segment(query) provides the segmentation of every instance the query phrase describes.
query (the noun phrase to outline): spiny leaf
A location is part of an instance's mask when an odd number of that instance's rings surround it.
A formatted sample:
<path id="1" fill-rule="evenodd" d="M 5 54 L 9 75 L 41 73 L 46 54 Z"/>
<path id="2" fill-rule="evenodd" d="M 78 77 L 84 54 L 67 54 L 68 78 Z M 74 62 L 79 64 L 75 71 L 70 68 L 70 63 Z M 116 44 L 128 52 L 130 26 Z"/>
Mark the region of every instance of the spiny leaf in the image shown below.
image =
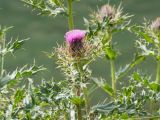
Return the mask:
<path id="1" fill-rule="evenodd" d="M 10 41 L 7 46 L 7 52 L 11 52 L 12 53 L 21 48 L 22 48 L 22 46 L 25 42 L 25 41 L 29 39 L 19 40 L 18 41 L 18 37 L 14 42 Z"/>
<path id="2" fill-rule="evenodd" d="M 143 31 L 142 27 L 134 25 L 131 27 L 130 26 L 130 30 L 136 34 L 137 35 L 145 39 L 147 42 L 152 43 L 155 41 L 149 36 L 151 35 L 149 35 L 145 32 Z"/>
<path id="3" fill-rule="evenodd" d="M 114 91 L 110 86 L 108 83 L 104 82 L 104 80 L 102 79 L 92 78 L 93 81 L 101 88 L 107 93 L 112 96 L 114 95 Z"/>
<path id="4" fill-rule="evenodd" d="M 35 64 L 29 68 L 26 67 L 28 66 L 25 66 L 19 70 L 16 70 L 11 73 L 12 74 L 8 74 L 4 77 L 1 77 L 0 80 L 0 90 L 6 85 L 10 83 L 11 81 L 21 79 L 25 77 L 30 77 L 34 75 L 40 71 L 45 70 L 45 68 L 41 66 L 36 66 Z"/>
<path id="5" fill-rule="evenodd" d="M 82 97 L 76 96 L 72 97 L 70 98 L 72 99 L 70 99 L 73 104 L 78 105 L 84 105 L 85 102 Z"/>
<path id="6" fill-rule="evenodd" d="M 27 5 L 30 6 L 32 6 L 33 10 L 37 9 L 39 10 L 39 14 L 41 15 L 54 16 L 58 15 L 59 14 L 67 14 L 67 11 L 65 7 L 64 6 L 64 1 L 62 0 L 20 0 L 23 2 Z"/>
<path id="7" fill-rule="evenodd" d="M 13 28 L 13 26 L 9 27 L 1 27 L 0 25 L 0 38 L 3 34 L 4 36 L 4 32 L 5 34 L 9 29 Z"/>
<path id="8" fill-rule="evenodd" d="M 153 90 L 157 92 L 160 92 L 160 84 L 153 82 L 151 83 L 149 83 L 149 87 Z"/>
<path id="9" fill-rule="evenodd" d="M 116 73 L 117 80 L 118 79 L 119 79 L 126 75 L 127 73 L 137 65 L 143 61 L 145 60 L 145 56 L 136 56 L 132 62 L 124 67 L 125 68 L 118 70 L 120 71 Z"/>
<path id="10" fill-rule="evenodd" d="M 113 96 L 114 95 L 114 91 L 111 86 L 106 83 L 102 86 L 102 89 L 106 92 L 111 96 Z"/>
<path id="11" fill-rule="evenodd" d="M 23 89 L 18 89 L 15 94 L 14 97 L 14 103 L 15 107 L 17 103 L 18 105 L 19 102 L 23 102 L 22 101 L 25 96 L 25 90 Z"/>

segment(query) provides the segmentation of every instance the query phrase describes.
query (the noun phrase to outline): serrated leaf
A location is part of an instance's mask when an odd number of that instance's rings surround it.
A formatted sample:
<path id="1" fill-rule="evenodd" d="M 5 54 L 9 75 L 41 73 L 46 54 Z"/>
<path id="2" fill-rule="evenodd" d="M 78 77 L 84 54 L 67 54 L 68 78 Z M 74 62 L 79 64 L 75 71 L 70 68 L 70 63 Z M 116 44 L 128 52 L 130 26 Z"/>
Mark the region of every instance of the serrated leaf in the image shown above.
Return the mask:
<path id="1" fill-rule="evenodd" d="M 112 96 L 114 95 L 114 91 L 108 83 L 105 83 L 103 79 L 92 78 L 93 81 L 101 88 L 107 93 Z"/>
<path id="2" fill-rule="evenodd" d="M 11 76 L 8 75 L 2 78 L 0 78 L 0 89 L 7 84 L 12 80 Z"/>
<path id="3" fill-rule="evenodd" d="M 99 105 L 94 106 L 92 109 L 96 112 L 96 111 L 109 114 L 110 113 L 114 111 L 114 109 L 118 108 L 116 107 L 118 106 L 114 104 L 116 103 L 112 102 L 111 103 Z"/>
<path id="4" fill-rule="evenodd" d="M 102 89 L 106 92 L 111 96 L 113 96 L 114 95 L 114 91 L 111 86 L 106 83 L 102 86 Z"/>
<path id="5" fill-rule="evenodd" d="M 85 26 L 88 27 L 89 27 L 89 21 L 85 18 L 83 18 Z"/>
<path id="6" fill-rule="evenodd" d="M 149 87 L 153 90 L 157 92 L 160 92 L 160 84 L 153 82 L 151 83 L 149 83 Z"/>
<path id="7" fill-rule="evenodd" d="M 138 26 L 135 26 L 135 25 L 131 27 L 131 29 L 134 33 L 143 38 L 148 42 L 151 43 L 155 42 L 154 41 L 148 34 L 143 31 L 142 32 L 142 28 Z"/>
<path id="8" fill-rule="evenodd" d="M 8 49 L 7 47 L 8 51 L 12 52 L 12 53 L 21 48 L 22 48 L 22 46 L 25 42 L 25 41 L 29 39 L 20 40 L 16 39 L 12 44 L 11 42 L 7 45 Z"/>
<path id="9" fill-rule="evenodd" d="M 132 69 L 137 65 L 143 61 L 145 60 L 145 56 L 136 56 L 132 62 L 124 67 L 124 68 L 119 70 L 117 74 L 116 72 L 117 76 L 116 74 L 117 80 L 123 77 L 124 76 Z"/>
<path id="10" fill-rule="evenodd" d="M 39 15 L 55 16 L 57 16 L 59 14 L 67 14 L 67 11 L 65 7 L 64 6 L 63 0 L 20 0 L 23 2 L 27 5 L 30 6 L 32 6 L 33 10 L 38 9 L 39 13 Z"/>
<path id="11" fill-rule="evenodd" d="M 9 29 L 13 28 L 13 26 L 9 27 L 4 27 L 4 28 L 0 26 L 0 36 L 1 38 L 3 34 L 4 35 Z"/>
<path id="12" fill-rule="evenodd" d="M 70 99 L 73 104 L 78 105 L 84 105 L 85 103 L 84 99 L 83 98 L 78 96 L 73 96 L 75 97 L 71 97 L 71 99 Z"/>
<path id="13" fill-rule="evenodd" d="M 137 82 L 142 82 L 142 79 L 140 75 L 136 72 L 135 71 L 132 75 L 132 76 L 134 79 L 135 80 L 139 81 Z"/>
<path id="14" fill-rule="evenodd" d="M 18 89 L 15 94 L 14 97 L 14 105 L 15 105 L 22 101 L 25 96 L 25 90 L 23 89 Z"/>
<path id="15" fill-rule="evenodd" d="M 152 43 L 155 41 L 147 34 L 143 32 L 137 32 L 140 36 L 144 38 L 147 42 Z"/>
<path id="16" fill-rule="evenodd" d="M 44 70 L 46 69 L 41 66 L 38 66 L 34 65 L 32 66 L 28 69 L 27 70 L 27 66 L 25 66 L 19 70 L 16 70 L 9 74 L 8 74 L 4 77 L 0 77 L 0 91 L 1 89 L 2 88 L 6 85 L 10 83 L 11 81 L 20 79 L 26 77 L 32 77 L 30 76 L 34 75 L 39 72 L 43 70 Z"/>

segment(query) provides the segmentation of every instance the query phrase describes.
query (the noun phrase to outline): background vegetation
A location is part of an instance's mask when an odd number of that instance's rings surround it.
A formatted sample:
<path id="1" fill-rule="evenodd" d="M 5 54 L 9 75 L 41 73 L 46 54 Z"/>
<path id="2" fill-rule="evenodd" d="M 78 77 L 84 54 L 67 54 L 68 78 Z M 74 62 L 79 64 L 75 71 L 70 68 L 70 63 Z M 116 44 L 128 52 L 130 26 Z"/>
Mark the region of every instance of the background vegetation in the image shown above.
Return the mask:
<path id="1" fill-rule="evenodd" d="M 12 71 L 16 67 L 17 63 L 21 66 L 28 63 L 33 63 L 35 58 L 37 64 L 43 65 L 49 69 L 44 73 L 42 73 L 45 78 L 49 78 L 53 77 L 57 80 L 61 80 L 62 76 L 59 70 L 55 68 L 56 66 L 53 60 L 47 58 L 43 51 L 48 52 L 52 51 L 53 47 L 55 47 L 59 42 L 59 44 L 63 42 L 64 38 L 63 39 L 64 33 L 68 30 L 67 27 L 66 20 L 60 16 L 55 19 L 50 17 L 36 16 L 36 11 L 32 11 L 26 7 L 22 6 L 25 4 L 18 0 L 0 0 L 0 22 L 2 26 L 8 25 L 9 26 L 15 26 L 16 29 L 10 31 L 9 36 L 10 34 L 14 37 L 19 36 L 19 38 L 30 38 L 30 40 L 24 44 L 24 50 L 16 52 L 15 57 L 11 56 L 7 56 L 8 58 L 5 64 L 5 68 Z M 142 23 L 145 17 L 148 19 L 152 20 L 159 16 L 160 6 L 159 8 L 160 2 L 159 0 L 122 0 L 122 4 L 125 12 L 135 15 L 132 22 L 135 23 Z M 116 66 L 119 66 L 119 64 L 124 65 L 132 59 L 131 57 L 135 49 L 134 49 L 133 45 L 136 38 L 131 34 L 127 32 L 123 32 L 116 35 L 113 39 L 117 41 L 117 47 L 121 48 L 119 52 L 124 54 L 119 56 L 116 63 Z M 107 2 L 107 0 L 82 0 L 82 1 L 74 3 L 74 14 L 75 12 L 74 18 L 76 22 L 75 28 L 83 29 L 85 27 L 81 25 L 84 23 L 82 16 L 87 17 L 91 10 L 95 10 L 103 4 Z M 93 74 L 96 76 L 109 77 L 110 75 L 108 67 L 101 67 L 108 63 L 104 60 L 104 62 L 98 62 L 92 66 L 93 68 Z M 155 74 L 155 66 L 154 61 L 151 57 L 151 59 L 147 59 L 142 65 L 145 72 Z M 119 5 L 120 1 L 114 0 L 110 0 L 110 3 L 114 5 Z M 151 69 L 145 69 L 145 65 L 146 66 Z M 124 37 L 118 37 L 122 35 Z M 105 74 L 108 73 L 108 75 Z"/>

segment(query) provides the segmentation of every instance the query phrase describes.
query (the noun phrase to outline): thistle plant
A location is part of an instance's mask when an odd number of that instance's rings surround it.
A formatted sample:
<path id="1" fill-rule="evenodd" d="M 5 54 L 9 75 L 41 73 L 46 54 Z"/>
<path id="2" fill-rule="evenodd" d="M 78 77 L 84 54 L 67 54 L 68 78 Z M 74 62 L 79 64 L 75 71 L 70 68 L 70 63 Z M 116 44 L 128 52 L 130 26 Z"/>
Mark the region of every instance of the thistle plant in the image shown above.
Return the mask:
<path id="1" fill-rule="evenodd" d="M 44 79 L 39 84 L 33 84 L 36 79 L 32 76 L 45 69 L 43 66 L 36 66 L 35 63 L 30 67 L 26 66 L 19 68 L 12 72 L 6 72 L 4 64 L 6 54 L 10 53 L 12 54 L 22 47 L 22 46 L 27 39 L 22 40 L 16 39 L 6 43 L 6 33 L 10 28 L 0 27 L 0 53 L 1 57 L 0 96 L 2 98 L 0 101 L 0 119 L 5 120 L 19 119 L 22 120 L 80 120 L 107 120 L 126 119 L 130 120 L 145 119 L 160 119 L 160 113 L 159 105 L 160 101 L 160 18 L 158 18 L 152 22 L 145 21 L 145 24 L 141 25 L 131 25 L 130 23 L 132 15 L 123 14 L 121 4 L 117 7 L 106 4 L 101 7 L 96 12 L 92 12 L 89 19 L 84 18 L 84 21 L 86 29 L 82 30 L 74 27 L 76 23 L 73 16 L 73 4 L 74 0 L 21 0 L 27 5 L 38 11 L 39 15 L 53 16 L 62 15 L 66 18 L 68 25 L 67 32 L 63 33 L 64 41 L 62 45 L 55 46 L 52 53 L 46 53 L 50 57 L 55 59 L 58 67 L 64 76 L 63 80 L 55 82 L 53 79 L 48 80 Z M 119 54 L 114 41 L 112 40 L 115 33 L 117 34 L 122 31 L 128 31 L 137 35 L 138 39 L 135 41 L 136 51 L 132 61 L 124 67 L 119 68 L 116 64 L 116 59 L 118 58 Z M 110 78 L 111 84 L 109 84 L 105 78 L 98 78 L 92 74 L 91 66 L 98 58 L 105 59 L 110 65 Z M 155 77 L 144 73 L 137 65 L 142 63 L 149 56 L 154 57 L 157 64 L 156 74 Z M 95 104 L 92 98 L 93 95 L 98 98 L 99 96 L 97 88 L 101 89 L 106 93 L 104 102 L 100 102 Z M 157 107 L 151 109 L 150 108 L 149 104 Z M 121 79 L 125 77 L 125 82 Z M 120 83 L 121 85 L 117 87 Z"/>
<path id="2" fill-rule="evenodd" d="M 97 47 L 99 46 L 95 44 L 96 45 L 91 44 L 90 42 L 86 40 L 86 31 L 82 30 L 73 30 L 71 31 L 70 31 L 65 34 L 66 43 L 67 44 L 63 46 L 59 46 L 55 51 L 58 58 L 57 64 L 63 71 L 69 83 L 68 84 L 70 88 L 71 92 L 71 101 L 77 108 L 77 119 L 82 120 L 80 119 L 84 119 L 82 113 L 83 113 L 87 114 L 84 116 L 89 116 L 90 108 L 90 102 L 88 90 L 87 86 L 90 84 L 91 80 L 91 72 L 88 67 L 88 66 L 91 62 L 95 60 L 96 57 L 100 54 L 101 48 Z M 82 112 L 82 109 L 86 109 L 84 110 Z"/>
<path id="3" fill-rule="evenodd" d="M 141 116 L 144 111 L 142 104 L 149 100 L 147 96 L 145 101 L 141 99 L 145 94 L 138 94 L 133 102 L 133 96 L 137 91 L 136 87 L 140 82 L 136 83 L 132 84 L 127 87 L 123 87 L 124 92 L 120 93 L 117 89 L 117 82 L 122 78 L 128 74 L 136 65 L 144 61 L 146 57 L 146 55 L 138 53 L 135 53 L 134 59 L 128 64 L 125 67 L 118 70 L 115 65 L 115 59 L 117 58 L 118 54 L 113 43 L 112 36 L 116 33 L 126 30 L 136 33 L 143 33 L 140 28 L 144 28 L 137 26 L 130 26 L 130 20 L 131 16 L 127 14 L 123 14 L 122 11 L 121 4 L 117 9 L 108 4 L 102 6 L 98 11 L 99 12 L 92 13 L 90 20 L 84 19 L 86 30 L 74 29 L 73 11 L 72 4 L 75 1 L 68 0 L 67 3 L 68 3 L 66 7 L 64 1 L 59 1 L 57 5 L 57 1 L 43 1 L 40 2 L 32 0 L 29 1 L 25 0 L 23 1 L 28 5 L 30 5 L 35 8 L 41 8 L 45 5 L 44 9 L 40 9 L 40 14 L 48 8 L 48 2 L 50 2 L 50 5 L 56 5 L 50 9 L 48 13 L 53 13 L 48 15 L 55 15 L 54 13 L 62 13 L 60 12 L 55 12 L 58 6 L 65 14 L 68 18 L 68 27 L 69 31 L 65 35 L 65 40 L 64 45 L 60 45 L 53 51 L 55 51 L 52 56 L 56 56 L 58 68 L 61 69 L 65 76 L 65 80 L 68 84 L 67 88 L 68 94 L 68 109 L 65 114 L 65 119 L 70 119 L 74 120 L 76 119 L 80 120 L 85 119 L 101 119 L 106 118 L 115 119 L 117 116 L 122 115 L 121 117 L 123 118 L 127 116 L 135 116 L 133 115 Z M 102 79 L 92 77 L 91 71 L 89 68 L 89 64 L 94 61 L 99 57 L 103 57 L 107 58 L 110 62 L 111 80 L 112 85 L 111 86 Z M 89 86 L 94 86 L 94 82 L 95 83 L 106 92 L 113 98 L 107 105 L 98 105 L 92 106 L 89 98 L 91 89 Z M 151 84 L 144 84 L 143 88 L 153 89 Z M 135 73 L 133 73 L 133 81 L 137 81 L 135 79 L 138 79 L 138 76 L 135 78 Z M 123 111 L 115 112 L 115 109 L 123 109 Z M 142 45 L 141 42 L 137 41 L 138 46 Z M 106 117 L 106 113 L 110 113 L 110 116 Z M 124 117 L 121 113 L 125 112 Z M 154 25 L 156 23 L 152 24 L 152 30 Z M 156 84 L 157 88 L 160 85 Z M 132 109 L 129 108 L 133 105 Z M 142 83 L 144 82 L 142 77 Z M 128 95 L 127 91 L 131 93 L 129 93 Z M 63 93 L 66 91 L 62 91 Z M 104 111 L 109 110 L 111 111 Z"/>
<path id="4" fill-rule="evenodd" d="M 1 66 L 0 85 L 0 97 L 2 98 L 0 101 L 1 108 L 0 109 L 0 119 L 4 120 L 7 119 L 13 119 L 17 118 L 18 115 L 20 115 L 22 110 L 26 109 L 27 106 L 23 106 L 22 103 L 22 102 L 25 97 L 24 94 L 25 96 L 28 92 L 25 88 L 26 85 L 23 85 L 22 88 L 17 88 L 17 86 L 22 85 L 28 79 L 29 79 L 38 72 L 43 70 L 45 69 L 41 66 L 37 66 L 34 64 L 30 67 L 29 68 L 26 64 L 24 67 L 20 68 L 18 68 L 12 72 L 7 72 L 5 69 L 4 62 L 6 61 L 5 59 L 6 55 L 10 53 L 13 54 L 19 49 L 23 47 L 22 46 L 27 39 L 19 40 L 18 38 L 14 40 L 12 38 L 7 44 L 6 41 L 6 33 L 9 32 L 7 31 L 13 27 L 0 27 L 0 42 L 1 50 L 0 48 L 1 62 Z"/>
<path id="5" fill-rule="evenodd" d="M 159 29 L 160 24 L 160 20 L 158 17 L 156 20 L 151 23 L 146 21 L 143 27 L 135 28 L 133 28 L 136 34 L 141 37 L 140 40 L 137 41 L 137 45 L 140 50 L 140 54 L 148 56 L 153 56 L 155 58 L 157 65 L 157 69 L 155 81 L 156 83 L 160 83 L 159 81 L 160 77 L 158 76 L 160 76 L 159 63 L 160 47 L 160 37 L 159 39 L 160 34 Z"/>
<path id="6" fill-rule="evenodd" d="M 129 30 L 130 32 L 131 27 L 129 26 L 130 22 L 130 17 L 131 19 L 132 15 L 124 14 L 123 16 L 121 6 L 120 4 L 116 10 L 116 8 L 111 6 L 109 4 L 103 5 L 99 11 L 91 15 L 91 20 L 89 21 L 85 19 L 85 22 L 88 28 L 89 34 L 88 32 L 88 36 L 89 40 L 99 42 L 102 49 L 102 53 L 101 55 L 105 56 L 106 59 L 110 61 L 111 78 L 112 84 L 111 86 L 103 80 L 99 83 L 97 79 L 95 82 L 114 98 L 116 98 L 116 94 L 117 90 L 116 88 L 118 80 L 122 78 L 126 75 L 138 64 L 144 60 L 144 56 L 142 56 L 136 55 L 134 58 L 131 63 L 127 64 L 125 67 L 118 70 L 117 69 L 115 65 L 115 60 L 118 56 L 118 52 L 119 51 L 115 50 L 115 43 L 113 43 L 112 36 L 116 33 L 126 30 Z M 106 84 L 104 85 L 102 85 L 102 81 Z M 97 16 L 96 18 L 93 16 Z"/>

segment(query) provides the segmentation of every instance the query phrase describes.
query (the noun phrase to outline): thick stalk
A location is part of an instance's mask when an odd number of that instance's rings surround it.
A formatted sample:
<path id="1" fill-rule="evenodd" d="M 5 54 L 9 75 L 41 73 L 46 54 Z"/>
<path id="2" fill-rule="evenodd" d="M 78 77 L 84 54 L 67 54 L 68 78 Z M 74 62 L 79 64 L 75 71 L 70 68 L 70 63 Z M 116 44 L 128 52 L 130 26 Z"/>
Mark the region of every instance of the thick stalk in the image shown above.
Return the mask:
<path id="1" fill-rule="evenodd" d="M 71 31 L 74 27 L 73 17 L 72 6 L 72 0 L 68 0 L 68 22 L 69 28 Z"/>
<path id="2" fill-rule="evenodd" d="M 157 72 L 156 70 L 157 74 L 156 72 L 156 78 L 155 82 L 160 84 L 160 60 L 158 58 L 157 63 Z M 159 51 L 158 56 L 160 56 L 160 44 L 159 42 L 158 49 L 158 53 Z"/>
<path id="3" fill-rule="evenodd" d="M 77 110 L 78 114 L 77 112 L 78 116 L 78 120 L 82 120 L 82 117 L 81 106 L 77 105 Z"/>
<path id="4" fill-rule="evenodd" d="M 89 115 L 90 110 L 90 106 L 88 94 L 87 86 L 83 86 L 82 91 L 84 96 L 85 102 L 85 108 L 87 116 Z M 83 79 L 82 78 L 82 77 L 84 73 L 83 68 L 82 70 L 82 66 L 80 69 L 81 73 L 80 71 L 81 75 L 81 82 L 84 83 Z"/>
<path id="5" fill-rule="evenodd" d="M 90 107 L 88 95 L 87 87 L 85 85 L 82 89 L 82 91 L 84 96 L 85 102 L 85 106 L 87 115 L 89 115 Z M 82 76 L 83 76 L 84 72 L 82 67 L 80 63 L 79 66 L 80 64 L 79 68 L 80 66 L 80 73 L 81 83 L 84 83 Z"/>
<path id="6" fill-rule="evenodd" d="M 71 104 L 70 107 L 70 120 L 76 120 L 76 110 L 74 109 L 76 109 L 74 104 Z M 71 96 L 75 96 L 77 93 L 75 83 L 75 79 L 73 75 L 72 78 L 71 78 L 73 82 L 71 90 Z"/>
<path id="7" fill-rule="evenodd" d="M 77 59 L 75 59 L 76 64 L 75 62 L 75 68 L 79 74 L 79 81 L 80 82 L 76 83 L 76 85 L 75 89 L 76 87 L 75 91 L 76 91 L 75 95 L 80 97 L 81 95 L 82 89 L 80 84 L 82 80 L 83 82 L 82 77 L 82 73 L 79 60 Z M 82 112 L 81 108 L 82 110 L 81 104 L 77 105 L 76 104 L 77 112 L 77 118 L 78 120 L 82 120 Z"/>
<path id="8" fill-rule="evenodd" d="M 85 109 L 87 116 L 89 115 L 90 107 L 88 95 L 87 87 L 85 86 L 81 87 L 80 85 L 81 89 L 80 87 L 81 91 L 81 93 L 82 91 L 84 96 L 85 102 Z M 83 79 L 84 71 L 80 62 L 78 62 L 77 65 L 78 70 L 79 74 L 79 76 L 81 83 L 84 83 L 85 84 Z"/>
<path id="9" fill-rule="evenodd" d="M 3 76 L 4 68 L 4 54 L 2 52 L 1 57 L 1 78 Z M 1 38 L 1 43 L 2 49 L 1 47 L 2 51 L 5 47 L 5 33 L 4 33 Z"/>
<path id="10" fill-rule="evenodd" d="M 111 72 L 112 86 L 112 88 L 114 92 L 114 97 L 116 97 L 116 82 L 115 69 L 115 65 L 114 60 L 110 60 Z"/>
<path id="11" fill-rule="evenodd" d="M 72 30 L 74 27 L 73 19 L 72 10 L 72 0 L 67 0 L 68 4 L 68 20 L 69 30 Z M 71 120 L 75 120 L 75 109 L 73 103 L 71 106 L 71 110 L 70 117 L 71 115 Z M 73 93 L 74 95 L 74 90 Z M 79 114 L 79 109 L 78 112 Z M 80 120 L 81 120 L 81 119 L 80 118 Z"/>
<path id="12" fill-rule="evenodd" d="M 156 83 L 160 83 L 160 60 L 158 61 L 157 62 L 157 70 L 156 79 Z"/>
<path id="13" fill-rule="evenodd" d="M 88 96 L 88 92 L 86 86 L 85 88 L 84 86 L 83 91 L 85 102 L 86 111 L 87 115 L 89 115 L 90 109 L 90 105 Z"/>

